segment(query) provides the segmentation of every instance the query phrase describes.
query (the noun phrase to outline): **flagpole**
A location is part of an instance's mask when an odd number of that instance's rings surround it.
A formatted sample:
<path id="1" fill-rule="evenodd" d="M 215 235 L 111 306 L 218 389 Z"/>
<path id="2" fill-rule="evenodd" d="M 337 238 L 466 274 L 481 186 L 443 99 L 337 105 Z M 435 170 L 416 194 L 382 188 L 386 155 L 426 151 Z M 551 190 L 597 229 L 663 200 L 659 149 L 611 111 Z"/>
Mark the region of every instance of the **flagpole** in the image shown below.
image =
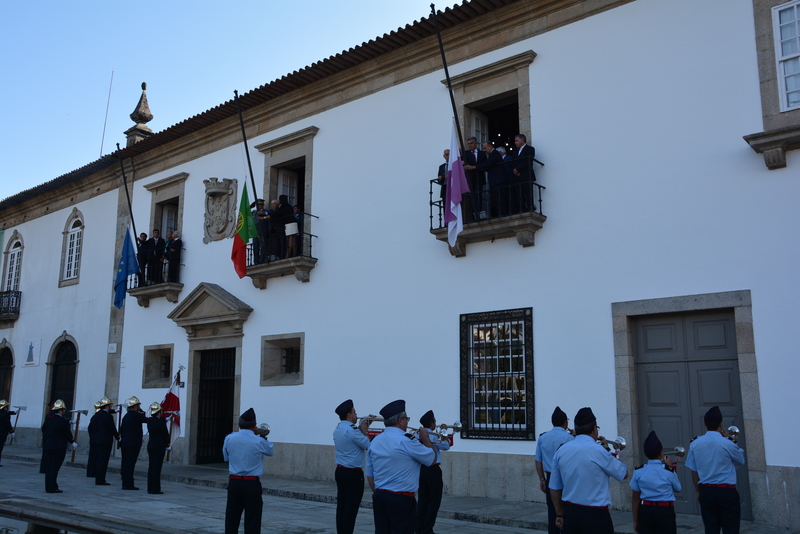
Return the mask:
<path id="1" fill-rule="evenodd" d="M 433 19 L 444 68 L 447 86 L 453 111 L 461 152 L 466 152 L 459 120 L 453 91 L 450 78 L 441 35 L 436 14 L 435 6 L 432 2 L 431 6 Z"/>
<path id="2" fill-rule="evenodd" d="M 128 204 L 131 223 L 133 229 L 134 237 L 135 238 L 137 234 L 136 231 L 135 223 L 132 211 L 132 207 L 131 200 L 127 184 L 126 175 L 124 170 L 124 166 L 122 160 L 122 154 L 119 143 L 116 143 L 117 148 L 120 166 L 125 190 Z M 127 237 L 127 230 L 126 232 L 126 239 Z"/>
<path id="3" fill-rule="evenodd" d="M 259 197 L 257 190 L 252 168 L 247 142 L 241 107 L 237 90 L 234 90 L 235 97 L 243 139 L 251 180 L 251 184 L 254 192 L 254 201 L 256 201 Z"/>

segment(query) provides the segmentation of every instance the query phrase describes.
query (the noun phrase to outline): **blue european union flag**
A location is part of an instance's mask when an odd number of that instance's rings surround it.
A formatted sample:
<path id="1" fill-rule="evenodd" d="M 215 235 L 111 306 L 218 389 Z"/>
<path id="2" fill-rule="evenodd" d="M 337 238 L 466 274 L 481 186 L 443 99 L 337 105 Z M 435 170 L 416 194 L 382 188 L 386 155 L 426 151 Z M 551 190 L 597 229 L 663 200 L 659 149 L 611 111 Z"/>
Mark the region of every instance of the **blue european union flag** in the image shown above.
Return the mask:
<path id="1" fill-rule="evenodd" d="M 126 234 L 121 257 L 118 266 L 118 270 L 115 285 L 115 293 L 114 304 L 118 309 L 123 306 L 126 295 L 126 288 L 128 276 L 139 272 L 139 267 L 129 228 Z"/>

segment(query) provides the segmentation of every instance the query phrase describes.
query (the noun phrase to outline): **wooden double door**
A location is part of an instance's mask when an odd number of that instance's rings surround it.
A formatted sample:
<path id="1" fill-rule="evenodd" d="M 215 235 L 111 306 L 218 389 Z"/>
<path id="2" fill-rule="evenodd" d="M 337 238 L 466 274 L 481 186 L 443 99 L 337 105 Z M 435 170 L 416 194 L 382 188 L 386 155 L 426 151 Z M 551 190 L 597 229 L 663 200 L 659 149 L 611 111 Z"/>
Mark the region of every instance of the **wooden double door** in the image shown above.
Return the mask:
<path id="1" fill-rule="evenodd" d="M 200 376 L 198 392 L 198 419 L 196 464 L 223 463 L 222 448 L 225 436 L 231 433 L 236 419 L 234 412 L 235 378 L 235 348 L 202 351 L 200 357 Z"/>
<path id="2" fill-rule="evenodd" d="M 742 405 L 734 317 L 732 311 L 642 317 L 635 321 L 635 343 L 636 381 L 640 435 L 642 440 L 654 429 L 666 451 L 679 444 L 688 450 L 692 438 L 706 433 L 703 416 L 710 407 L 718 406 L 723 413 L 723 427 L 734 425 L 743 430 Z M 683 464 L 677 469 L 683 490 L 676 495 L 676 513 L 700 514 L 689 470 Z M 746 464 L 737 468 L 737 486 L 742 502 L 742 519 L 751 519 L 752 515 L 747 468 Z M 639 442 L 633 452 L 638 464 L 647 462 Z M 746 436 L 743 431 L 739 438 L 739 446 L 747 451 Z"/>

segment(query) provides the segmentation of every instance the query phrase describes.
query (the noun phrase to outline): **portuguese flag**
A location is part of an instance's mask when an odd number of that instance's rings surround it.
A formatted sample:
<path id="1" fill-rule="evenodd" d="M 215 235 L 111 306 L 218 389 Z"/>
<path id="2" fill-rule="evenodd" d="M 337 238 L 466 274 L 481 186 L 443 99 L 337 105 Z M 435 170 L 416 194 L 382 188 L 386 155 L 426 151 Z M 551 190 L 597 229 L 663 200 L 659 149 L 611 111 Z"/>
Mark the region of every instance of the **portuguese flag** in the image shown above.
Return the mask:
<path id="1" fill-rule="evenodd" d="M 231 257 L 236 272 L 240 279 L 246 275 L 247 244 L 251 238 L 258 236 L 252 214 L 249 209 L 250 205 L 246 189 L 246 184 L 244 184 L 240 206 L 238 214 L 236 232 L 233 238 L 234 239 Z"/>

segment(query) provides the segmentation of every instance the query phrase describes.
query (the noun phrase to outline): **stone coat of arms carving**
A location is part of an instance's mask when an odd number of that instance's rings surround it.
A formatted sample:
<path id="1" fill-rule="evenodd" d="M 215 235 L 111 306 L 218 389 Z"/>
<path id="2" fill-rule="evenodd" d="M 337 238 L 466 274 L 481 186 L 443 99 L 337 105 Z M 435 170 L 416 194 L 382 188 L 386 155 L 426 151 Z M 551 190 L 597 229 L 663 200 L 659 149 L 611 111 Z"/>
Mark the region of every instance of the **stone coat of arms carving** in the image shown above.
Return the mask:
<path id="1" fill-rule="evenodd" d="M 236 228 L 236 204 L 237 180 L 227 178 L 220 180 L 215 177 L 204 180 L 205 188 L 205 196 L 204 233 L 203 243 L 208 243 L 232 237 Z"/>

